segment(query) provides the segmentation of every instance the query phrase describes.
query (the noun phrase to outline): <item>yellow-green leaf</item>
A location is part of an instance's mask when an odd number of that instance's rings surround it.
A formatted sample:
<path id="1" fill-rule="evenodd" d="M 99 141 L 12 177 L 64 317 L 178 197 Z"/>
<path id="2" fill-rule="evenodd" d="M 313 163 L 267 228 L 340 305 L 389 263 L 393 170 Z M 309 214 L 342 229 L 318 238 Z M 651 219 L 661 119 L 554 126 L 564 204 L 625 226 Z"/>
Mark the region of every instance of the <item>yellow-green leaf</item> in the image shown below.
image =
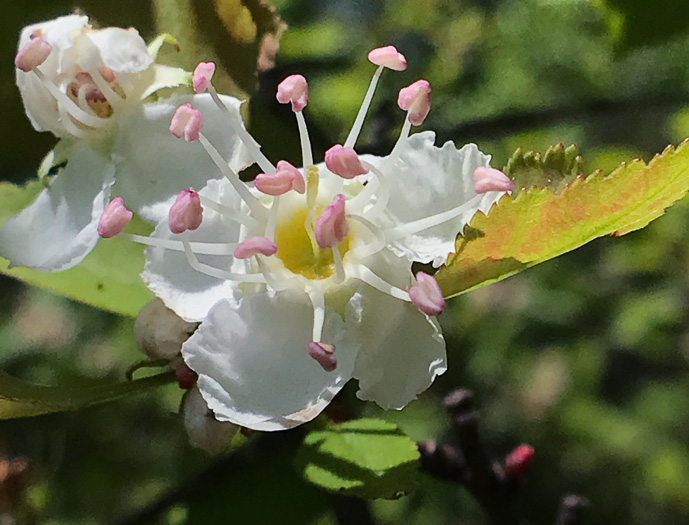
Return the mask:
<path id="1" fill-rule="evenodd" d="M 504 196 L 486 215 L 478 213 L 456 242 L 456 252 L 437 273 L 436 277 L 446 297 L 453 296 L 505 278 L 524 269 L 572 250 L 598 237 L 606 235 L 621 235 L 642 228 L 654 219 L 662 215 L 667 208 L 686 194 L 689 189 L 689 142 L 685 141 L 677 148 L 669 147 L 661 154 L 656 155 L 648 165 L 639 160 L 623 164 L 606 177 L 601 171 L 586 177 L 577 177 L 558 192 L 550 187 L 525 189 L 514 197 Z"/>

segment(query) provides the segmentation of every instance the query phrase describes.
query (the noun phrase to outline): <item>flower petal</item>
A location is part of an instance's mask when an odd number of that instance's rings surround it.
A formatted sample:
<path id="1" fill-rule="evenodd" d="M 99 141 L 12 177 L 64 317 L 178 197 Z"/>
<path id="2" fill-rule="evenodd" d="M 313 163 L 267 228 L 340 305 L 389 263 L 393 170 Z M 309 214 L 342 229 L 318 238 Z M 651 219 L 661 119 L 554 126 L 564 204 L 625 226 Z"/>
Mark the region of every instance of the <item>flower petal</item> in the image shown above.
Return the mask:
<path id="1" fill-rule="evenodd" d="M 239 171 L 251 162 L 248 152 L 226 121 L 227 116 L 217 108 L 208 94 L 173 97 L 160 102 L 137 106 L 121 116 L 120 127 L 115 143 L 113 157 L 117 167 L 117 182 L 113 191 L 122 197 L 129 208 L 135 210 L 146 219 L 156 223 L 166 217 L 170 206 L 179 192 L 186 188 L 202 188 L 209 179 L 222 178 L 221 174 L 198 141 L 190 143 L 179 141 L 168 130 L 172 116 L 179 105 L 189 103 L 203 113 L 205 131 L 220 152 L 229 162 L 233 170 Z M 234 115 L 239 118 L 240 101 L 232 97 L 220 96 Z"/>
<path id="2" fill-rule="evenodd" d="M 504 192 L 489 192 L 478 196 L 474 190 L 473 172 L 478 166 L 489 166 L 490 156 L 481 153 L 474 144 L 467 144 L 459 150 L 449 140 L 440 148 L 434 147 L 435 135 L 432 131 L 413 135 L 409 138 L 399 159 L 393 167 L 385 167 L 391 181 L 390 199 L 386 210 L 391 224 L 396 226 L 441 213 L 466 203 L 467 208 L 454 219 L 405 237 L 392 244 L 392 250 L 412 261 L 424 263 L 432 262 L 436 268 L 445 262 L 449 253 L 454 251 L 456 237 L 479 209 L 486 213 Z M 385 159 L 373 161 L 385 166 Z"/>
<path id="3" fill-rule="evenodd" d="M 446 371 L 446 360 L 445 343 L 436 320 L 423 314 L 413 305 L 364 286 L 359 293 L 361 310 L 366 313 L 358 323 L 348 317 L 346 329 L 351 333 L 358 336 L 362 343 L 356 359 L 354 377 L 360 382 L 357 395 L 360 399 L 374 401 L 385 409 L 401 409 L 429 387 L 435 378 Z M 405 289 L 412 283 L 410 263 L 405 259 L 384 249 L 366 263 L 371 270 L 394 286 Z"/>
<path id="4" fill-rule="evenodd" d="M 40 68 L 44 75 L 58 86 L 70 80 L 76 72 L 76 65 L 73 61 L 71 54 L 65 54 L 72 46 L 75 38 L 88 25 L 88 16 L 70 15 L 46 22 L 27 26 L 22 30 L 18 47 L 20 50 L 28 43 L 32 34 L 39 31 L 44 39 L 52 45 L 53 51 Z M 16 70 L 16 80 L 25 108 L 26 113 L 34 128 L 38 131 L 52 131 L 57 137 L 69 135 L 60 121 L 60 116 L 55 101 L 39 79 L 32 71 L 28 73 Z"/>
<path id="5" fill-rule="evenodd" d="M 117 73 L 133 73 L 140 72 L 148 68 L 154 61 L 148 52 L 146 44 L 137 31 L 133 28 L 125 29 L 114 27 L 91 31 L 86 34 L 87 38 L 98 48 L 103 64 Z M 89 51 L 88 46 L 84 46 L 84 51 Z"/>
<path id="6" fill-rule="evenodd" d="M 161 248 L 147 247 L 146 252 L 146 262 L 142 277 L 152 291 L 171 309 L 186 321 L 199 321 L 206 317 L 211 307 L 221 299 L 233 296 L 236 285 L 232 282 L 205 275 L 193 269 L 189 264 L 184 253 Z M 240 226 L 235 222 L 207 207 L 203 211 L 203 221 L 201 227 L 194 231 L 186 232 L 185 239 L 191 242 L 235 243 L 239 240 Z M 229 182 L 223 179 L 209 182 L 198 194 L 230 208 L 240 210 L 241 200 Z M 198 255 L 199 262 L 227 270 L 228 255 Z M 161 221 L 152 235 L 153 238 L 181 240 L 181 236 L 171 233 L 167 218 Z M 227 252 L 232 253 L 234 247 Z"/>
<path id="7" fill-rule="evenodd" d="M 42 271 L 61 271 L 74 266 L 86 257 L 95 246 L 99 238 L 97 225 L 110 197 L 110 188 L 114 181 L 114 166 L 91 149 L 85 148 L 71 152 L 67 165 L 53 181 L 49 189 L 43 190 L 32 204 L 7 222 L 0 230 L 0 255 L 10 260 L 11 266 L 23 266 Z"/>
<path id="8" fill-rule="evenodd" d="M 412 305 L 378 292 L 371 292 L 362 296 L 362 310 L 367 313 L 358 328 L 363 341 L 357 357 L 353 376 L 360 382 L 357 397 L 363 400 L 373 401 L 385 409 L 401 409 L 429 387 L 435 378 L 446 371 L 446 360 L 445 343 L 436 320 L 425 315 Z"/>
<path id="9" fill-rule="evenodd" d="M 273 296 L 265 292 L 245 296 L 236 309 L 230 301 L 223 300 L 217 303 L 197 331 L 183 346 L 183 356 L 189 367 L 199 374 L 198 386 L 209 407 L 220 421 L 227 421 L 261 431 L 272 431 L 291 428 L 313 419 L 323 410 L 351 376 L 357 347 L 350 334 L 345 334 L 343 318 L 327 308 L 324 334 L 328 342 L 335 345 L 338 364 L 334 372 L 326 372 L 308 353 L 313 317 L 311 304 L 305 293 L 283 292 Z"/>

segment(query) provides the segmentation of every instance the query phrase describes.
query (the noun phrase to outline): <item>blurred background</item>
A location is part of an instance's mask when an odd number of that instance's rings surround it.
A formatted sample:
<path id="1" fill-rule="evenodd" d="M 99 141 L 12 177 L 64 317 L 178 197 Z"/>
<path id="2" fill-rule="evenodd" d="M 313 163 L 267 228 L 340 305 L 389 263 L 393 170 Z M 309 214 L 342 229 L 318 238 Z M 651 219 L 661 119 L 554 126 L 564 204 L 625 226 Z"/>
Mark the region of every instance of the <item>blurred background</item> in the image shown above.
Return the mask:
<path id="1" fill-rule="evenodd" d="M 450 370 L 403 412 L 385 412 L 356 400 L 351 383 L 341 397 L 354 414 L 391 419 L 414 439 L 443 439 L 450 427 L 440 399 L 457 386 L 473 390 L 487 446 L 499 458 L 524 441 L 535 447 L 536 457 L 524 489 L 523 508 L 531 523 L 553 523 L 560 495 L 573 490 L 591 500 L 587 524 L 677 524 L 689 522 L 689 202 L 681 202 L 647 228 L 619 239 L 605 238 L 497 284 L 455 299 L 440 320 L 447 338 Z M 689 136 L 689 14 L 684 0 L 657 2 L 639 0 L 274 0 L 277 11 L 289 27 L 283 34 L 275 68 L 242 82 L 245 93 L 257 88 L 251 104 L 250 128 L 271 159 L 299 159 L 297 136 L 292 114 L 274 101 L 275 84 L 289 73 L 300 72 L 310 80 L 311 95 L 306 112 L 317 153 L 345 138 L 373 72 L 365 54 L 374 47 L 393 43 L 409 58 L 406 72 L 384 75 L 361 139 L 362 151 L 387 153 L 404 119 L 395 102 L 398 89 L 421 77 L 433 85 L 433 108 L 422 129 L 435 129 L 439 141 L 476 142 L 501 167 L 516 148 L 541 151 L 558 142 L 578 144 L 588 170 L 611 170 L 624 159 L 645 158 Z M 90 524 L 111 523 L 285 523 L 326 525 L 336 523 L 328 495 L 298 479 L 289 451 L 250 469 L 205 474 L 212 460 L 189 446 L 177 410 L 182 391 L 172 386 L 85 411 L 0 422 L 0 523 Z M 4 278 L 0 282 L 0 367 L 20 377 L 47 384 L 82 384 L 100 380 L 122 380 L 126 368 L 141 358 L 131 337 L 133 322 Z M 32 178 L 41 159 L 55 142 L 51 134 L 34 132 L 26 118 L 14 82 L 13 61 L 17 37 L 22 26 L 71 12 L 77 6 L 103 25 L 135 26 L 148 41 L 155 36 L 150 5 L 139 0 L 104 2 L 97 0 L 16 0 L 4 4 L 0 35 L 0 88 L 5 126 L 0 127 L 0 172 L 3 179 L 19 183 Z M 396 501 L 376 501 L 371 504 L 377 523 L 440 524 L 481 524 L 484 519 L 475 502 L 460 488 L 425 476 L 415 493 Z M 199 475 L 209 484 L 188 503 L 163 505 L 156 521 L 136 521 L 136 514 Z"/>

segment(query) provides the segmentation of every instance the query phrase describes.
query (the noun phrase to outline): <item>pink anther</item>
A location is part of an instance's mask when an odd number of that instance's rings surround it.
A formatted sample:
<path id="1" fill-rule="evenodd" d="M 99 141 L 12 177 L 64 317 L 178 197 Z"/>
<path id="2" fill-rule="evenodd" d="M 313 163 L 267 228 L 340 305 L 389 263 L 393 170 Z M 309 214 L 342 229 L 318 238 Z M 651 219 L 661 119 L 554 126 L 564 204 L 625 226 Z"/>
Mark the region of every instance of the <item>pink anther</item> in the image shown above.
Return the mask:
<path id="1" fill-rule="evenodd" d="M 278 161 L 277 166 L 276 173 L 267 174 L 263 173 L 256 176 L 254 180 L 254 184 L 257 189 L 263 193 L 274 196 L 279 196 L 293 189 L 302 195 L 305 191 L 305 183 L 302 175 L 296 167 L 286 161 Z"/>
<path id="2" fill-rule="evenodd" d="M 202 222 L 203 212 L 199 194 L 190 188 L 181 191 L 178 195 L 175 203 L 171 206 L 169 214 L 168 222 L 171 232 L 178 234 L 188 230 L 194 230 L 198 229 Z"/>
<path id="3" fill-rule="evenodd" d="M 205 92 L 208 88 L 216 67 L 213 62 L 202 62 L 198 64 L 193 73 L 193 89 L 198 94 Z"/>
<path id="4" fill-rule="evenodd" d="M 99 235 L 103 238 L 111 238 L 121 233 L 131 220 L 134 213 L 127 209 L 124 205 L 122 197 L 116 197 L 107 205 L 99 221 L 97 228 Z"/>
<path id="5" fill-rule="evenodd" d="M 374 65 L 383 66 L 396 71 L 404 71 L 407 67 L 407 62 L 405 56 L 398 51 L 395 47 L 390 45 L 385 47 L 376 48 L 369 52 L 368 58 Z"/>
<path id="6" fill-rule="evenodd" d="M 514 188 L 514 182 L 504 173 L 498 169 L 482 166 L 477 168 L 476 168 L 473 174 L 474 182 L 474 191 L 479 194 L 485 193 L 491 191 L 512 191 Z"/>
<path id="7" fill-rule="evenodd" d="M 250 236 L 238 245 L 234 252 L 234 257 L 241 259 L 246 259 L 258 255 L 273 256 L 277 251 L 277 244 L 265 236 Z"/>
<path id="8" fill-rule="evenodd" d="M 349 232 L 349 227 L 345 213 L 345 195 L 339 194 L 334 197 L 331 205 L 326 207 L 318 219 L 315 226 L 315 234 L 318 245 L 322 248 L 332 248 L 344 240 Z"/>
<path id="9" fill-rule="evenodd" d="M 317 342 L 311 341 L 308 346 L 308 353 L 325 371 L 330 372 L 334 371 L 337 366 L 337 358 L 335 354 L 335 346 L 331 344 L 322 342 Z"/>
<path id="10" fill-rule="evenodd" d="M 277 101 L 283 104 L 291 103 L 293 112 L 300 112 L 306 107 L 308 100 L 308 84 L 304 76 L 299 74 L 295 74 L 287 77 L 279 84 L 276 95 Z"/>
<path id="11" fill-rule="evenodd" d="M 325 156 L 325 163 L 327 168 L 332 172 L 346 179 L 352 179 L 357 176 L 370 172 L 361 162 L 356 152 L 351 148 L 336 144 L 326 151 Z"/>
<path id="12" fill-rule="evenodd" d="M 200 110 L 193 108 L 190 104 L 186 103 L 179 106 L 172 118 L 169 130 L 175 137 L 180 138 L 183 136 L 187 142 L 198 140 L 201 128 L 203 124 Z"/>
<path id="13" fill-rule="evenodd" d="M 444 311 L 446 303 L 439 285 L 434 277 L 423 272 L 419 271 L 416 275 L 416 283 L 408 291 L 411 301 L 420 311 L 428 315 L 433 316 L 438 315 Z"/>
<path id="14" fill-rule="evenodd" d="M 411 123 L 416 126 L 421 125 L 430 111 L 430 96 L 431 90 L 430 83 L 425 80 L 419 80 L 400 90 L 398 98 L 398 106 L 402 109 L 408 111 L 408 118 Z"/>
<path id="15" fill-rule="evenodd" d="M 48 57 L 52 50 L 52 46 L 40 36 L 35 36 L 24 46 L 20 49 L 15 58 L 15 66 L 19 69 L 25 72 L 29 72 L 43 63 Z"/>

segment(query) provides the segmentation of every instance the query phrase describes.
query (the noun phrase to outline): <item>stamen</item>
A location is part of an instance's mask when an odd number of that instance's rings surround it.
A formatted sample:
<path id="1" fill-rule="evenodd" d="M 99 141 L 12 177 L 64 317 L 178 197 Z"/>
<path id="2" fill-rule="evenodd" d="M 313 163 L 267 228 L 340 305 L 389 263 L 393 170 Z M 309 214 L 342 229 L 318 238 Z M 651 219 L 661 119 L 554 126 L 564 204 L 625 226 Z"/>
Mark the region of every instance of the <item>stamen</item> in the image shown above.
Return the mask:
<path id="1" fill-rule="evenodd" d="M 168 221 L 169 227 L 172 233 L 179 234 L 185 231 L 198 229 L 202 222 L 203 214 L 203 209 L 201 205 L 199 194 L 190 188 L 190 189 L 183 190 L 179 193 L 175 202 L 170 209 Z"/>
<path id="2" fill-rule="evenodd" d="M 380 65 L 377 69 L 373 76 L 363 101 L 351 130 L 344 144 L 344 147 L 353 148 L 355 145 L 360 133 L 368 110 L 378 83 L 384 69 L 384 65 Z"/>
<path id="3" fill-rule="evenodd" d="M 203 263 L 200 263 L 191 248 L 190 243 L 184 240 L 182 242 L 187 260 L 190 266 L 194 269 L 204 274 L 220 279 L 238 282 L 257 283 L 265 284 L 265 280 L 264 276 L 260 274 L 238 273 L 234 273 L 219 269 Z"/>
<path id="4" fill-rule="evenodd" d="M 445 299 L 438 283 L 433 276 L 423 272 L 416 273 L 416 283 L 409 290 L 409 297 L 413 305 L 427 315 L 440 315 L 445 309 Z"/>
<path id="5" fill-rule="evenodd" d="M 368 267 L 362 265 L 358 265 L 357 270 L 358 274 L 355 277 L 376 289 L 384 293 L 393 297 L 408 302 L 412 301 L 410 300 L 409 293 L 388 283 L 370 270 Z"/>
<path id="6" fill-rule="evenodd" d="M 193 108 L 190 104 L 186 103 L 179 106 L 176 110 L 171 120 L 169 130 L 175 137 L 180 138 L 184 136 L 185 141 L 190 142 L 198 140 L 203 123 L 200 110 Z"/>
<path id="7" fill-rule="evenodd" d="M 311 341 L 308 346 L 308 354 L 327 372 L 331 372 L 335 370 L 337 366 L 337 358 L 335 354 L 335 346 L 328 343 Z"/>
<path id="8" fill-rule="evenodd" d="M 314 314 L 312 338 L 313 342 L 320 342 L 322 337 L 322 332 L 325 319 L 325 298 L 323 293 L 318 290 L 306 290 L 312 303 Z"/>
<path id="9" fill-rule="evenodd" d="M 377 217 L 387 206 L 389 200 L 390 192 L 389 182 L 384 173 L 373 165 L 365 161 L 361 163 L 377 176 L 374 180 L 370 180 L 364 188 L 352 201 L 352 206 L 356 206 L 360 201 L 364 205 L 372 200 L 372 196 L 376 195 L 376 201 L 366 213 L 369 216 Z"/>
<path id="10" fill-rule="evenodd" d="M 41 72 L 39 68 L 35 68 L 31 70 L 40 80 L 56 101 L 74 118 L 78 121 L 87 126 L 95 128 L 99 128 L 107 124 L 107 120 L 90 114 L 82 109 L 71 99 L 56 86 Z"/>
<path id="11" fill-rule="evenodd" d="M 52 51 L 52 45 L 39 36 L 35 36 L 24 46 L 20 49 L 15 58 L 15 66 L 22 71 L 29 72 L 45 62 Z"/>
<path id="12" fill-rule="evenodd" d="M 413 125 L 418 126 L 422 124 L 430 110 L 430 98 L 431 88 L 429 82 L 425 80 L 419 80 L 400 90 L 398 98 L 398 104 L 401 109 L 408 111 L 408 119 Z"/>
<path id="13" fill-rule="evenodd" d="M 294 280 L 293 278 L 287 279 L 281 285 L 277 280 L 273 278 L 267 266 L 260 256 L 254 256 L 255 260 L 268 286 L 277 292 L 283 291 L 291 287 Z"/>
<path id="14" fill-rule="evenodd" d="M 381 229 L 379 228 L 373 223 L 367 219 L 359 215 L 353 214 L 347 214 L 346 216 L 348 219 L 356 221 L 363 225 L 375 237 L 374 242 L 362 246 L 361 245 L 350 251 L 357 257 L 365 258 L 378 252 L 384 248 L 386 243 L 385 241 L 385 237 Z"/>
<path id="15" fill-rule="evenodd" d="M 339 283 L 345 282 L 346 276 L 343 264 L 342 256 L 337 245 L 331 249 L 333 254 L 333 258 L 336 268 L 336 281 Z"/>
<path id="16" fill-rule="evenodd" d="M 363 165 L 355 151 L 351 147 L 346 147 L 336 144 L 326 151 L 325 156 L 325 162 L 327 169 L 345 179 L 352 179 L 359 175 L 367 174 L 369 170 Z"/>
<path id="17" fill-rule="evenodd" d="M 277 252 L 277 245 L 269 238 L 261 236 L 250 236 L 238 245 L 234 252 L 234 257 L 240 259 L 247 259 L 257 255 L 272 256 Z"/>
<path id="18" fill-rule="evenodd" d="M 60 116 L 60 120 L 62 124 L 69 133 L 78 138 L 87 138 L 88 136 L 87 131 L 77 126 L 74 122 L 72 117 L 63 107 L 58 104 L 58 111 Z"/>
<path id="19" fill-rule="evenodd" d="M 474 191 L 479 194 L 482 194 L 491 191 L 512 191 L 514 188 L 514 182 L 503 172 L 494 168 L 482 166 L 477 168 L 476 168 L 473 174 L 474 182 Z"/>
<path id="20" fill-rule="evenodd" d="M 260 224 L 253 218 L 240 212 L 240 211 L 218 203 L 199 194 L 201 205 L 223 215 L 236 222 L 245 226 L 250 229 L 254 230 L 260 228 Z"/>
<path id="21" fill-rule="evenodd" d="M 254 186 L 263 193 L 274 196 L 282 195 L 292 189 L 303 195 L 305 191 L 305 183 L 303 177 L 297 168 L 285 160 L 277 162 L 277 169 L 275 173 L 269 174 L 264 173 L 257 175 L 254 181 Z"/>
<path id="22" fill-rule="evenodd" d="M 233 255 L 238 243 L 216 243 L 194 242 L 188 242 L 189 245 L 193 252 L 199 255 Z M 136 235 L 137 234 L 122 234 L 132 241 L 149 246 L 167 249 L 172 251 L 185 252 L 184 242 L 178 240 L 166 239 Z"/>
<path id="23" fill-rule="evenodd" d="M 216 65 L 212 62 L 202 62 L 198 64 L 193 73 L 193 89 L 198 94 L 205 92 L 208 88 L 210 82 L 215 71 Z"/>
<path id="24" fill-rule="evenodd" d="M 440 286 L 434 277 L 423 272 L 419 271 L 416 275 L 416 284 L 411 286 L 408 293 L 411 301 L 418 309 L 427 315 L 432 316 L 436 316 L 444 311 L 446 304 Z"/>
<path id="25" fill-rule="evenodd" d="M 242 125 L 240 121 L 234 116 L 220 98 L 217 92 L 210 82 L 206 88 L 216 104 L 228 117 L 230 124 L 235 132 L 240 138 L 252 156 L 254 160 L 259 166 L 264 173 L 272 173 L 276 171 L 275 167 L 262 152 L 259 145 Z"/>
<path id="26" fill-rule="evenodd" d="M 297 121 L 300 138 L 303 166 L 309 166 L 313 165 L 312 149 L 309 136 L 308 131 L 304 117 L 301 111 L 295 112 L 295 114 Z"/>
<path id="27" fill-rule="evenodd" d="M 401 238 L 406 237 L 456 218 L 466 211 L 476 206 L 476 197 L 454 208 L 438 214 L 426 217 L 389 229 L 384 232 L 387 244 Z"/>
<path id="28" fill-rule="evenodd" d="M 363 101 L 352 128 L 343 146 L 353 148 L 355 145 L 359 135 L 377 85 L 383 70 L 386 67 L 396 71 L 401 71 L 406 69 L 407 65 L 406 58 L 393 46 L 387 46 L 372 50 L 368 55 L 368 59 L 374 64 L 379 66 L 372 79 Z"/>
<path id="29" fill-rule="evenodd" d="M 308 84 L 304 76 L 298 74 L 294 74 L 287 77 L 280 82 L 277 88 L 276 98 L 279 103 L 284 104 L 291 103 L 292 111 L 296 113 L 300 112 L 306 107 L 308 100 Z"/>
<path id="30" fill-rule="evenodd" d="M 103 238 L 110 238 L 120 234 L 129 223 L 133 216 L 133 212 L 127 209 L 124 205 L 122 197 L 115 197 L 106 207 L 100 219 L 97 229 L 99 235 Z"/>
<path id="31" fill-rule="evenodd" d="M 273 199 L 270 211 L 267 225 L 266 226 L 265 235 L 270 239 L 275 239 L 275 232 L 277 224 L 277 219 L 279 208 L 280 201 L 280 197 L 278 196 Z"/>
<path id="32" fill-rule="evenodd" d="M 206 137 L 203 133 L 199 133 L 199 141 L 203 146 L 209 155 L 221 172 L 229 181 L 254 214 L 261 218 L 265 218 L 266 209 L 258 200 L 255 196 L 251 194 L 246 185 L 240 180 L 238 175 L 230 168 L 228 163 Z"/>
<path id="33" fill-rule="evenodd" d="M 122 97 L 113 90 L 110 85 L 105 79 L 101 71 L 102 67 L 98 69 L 87 69 L 86 72 L 90 74 L 92 80 L 111 105 L 114 107 L 121 104 L 123 100 Z"/>
<path id="34" fill-rule="evenodd" d="M 368 54 L 368 59 L 374 64 L 382 67 L 386 67 L 396 71 L 402 71 L 406 69 L 407 63 L 405 56 L 398 51 L 394 46 L 390 45 L 391 46 L 382 47 L 374 49 Z"/>
<path id="35" fill-rule="evenodd" d="M 318 245 L 322 248 L 336 248 L 338 244 L 342 242 L 349 232 L 349 227 L 345 213 L 345 195 L 339 194 L 334 197 L 331 205 L 326 207 L 318 219 L 315 226 L 315 234 Z"/>

